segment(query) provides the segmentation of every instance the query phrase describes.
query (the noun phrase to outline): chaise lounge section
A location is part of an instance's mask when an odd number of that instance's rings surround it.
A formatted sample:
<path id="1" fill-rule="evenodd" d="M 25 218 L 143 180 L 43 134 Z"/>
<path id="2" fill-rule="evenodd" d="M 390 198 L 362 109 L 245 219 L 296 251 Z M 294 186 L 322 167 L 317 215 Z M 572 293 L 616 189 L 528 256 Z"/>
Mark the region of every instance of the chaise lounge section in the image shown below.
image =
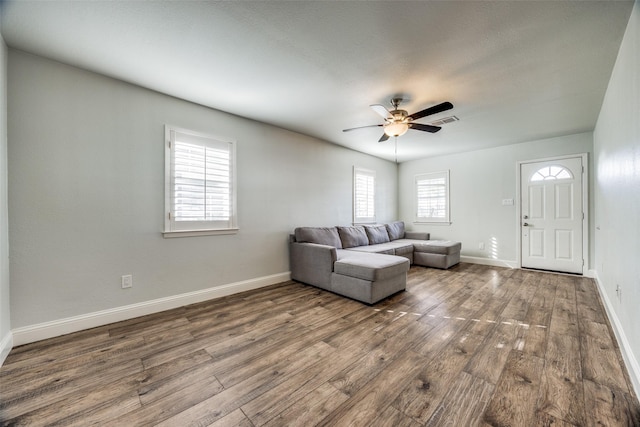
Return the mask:
<path id="1" fill-rule="evenodd" d="M 375 303 L 393 294 L 406 289 L 406 274 L 411 264 L 440 268 L 448 268 L 460 262 L 460 242 L 429 241 L 429 233 L 406 232 L 402 221 L 398 221 L 387 225 L 339 227 L 298 227 L 290 238 L 290 262 L 292 279 L 370 304 Z"/>
<path id="2" fill-rule="evenodd" d="M 418 265 L 443 269 L 447 269 L 460 262 L 461 243 L 457 242 L 440 240 L 435 240 L 416 243 L 414 243 L 414 251 L 413 255 L 415 264 Z"/>

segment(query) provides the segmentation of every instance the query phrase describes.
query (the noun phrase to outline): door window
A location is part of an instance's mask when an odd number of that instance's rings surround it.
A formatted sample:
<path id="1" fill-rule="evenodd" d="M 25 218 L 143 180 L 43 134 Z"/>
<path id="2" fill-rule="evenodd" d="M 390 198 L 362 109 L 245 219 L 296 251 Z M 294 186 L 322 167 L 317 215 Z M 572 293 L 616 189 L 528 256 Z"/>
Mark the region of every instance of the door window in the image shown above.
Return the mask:
<path id="1" fill-rule="evenodd" d="M 574 177 L 569 170 L 561 166 L 554 165 L 552 166 L 546 166 L 539 169 L 531 176 L 530 181 L 532 182 L 548 180 L 568 179 L 572 179 Z"/>

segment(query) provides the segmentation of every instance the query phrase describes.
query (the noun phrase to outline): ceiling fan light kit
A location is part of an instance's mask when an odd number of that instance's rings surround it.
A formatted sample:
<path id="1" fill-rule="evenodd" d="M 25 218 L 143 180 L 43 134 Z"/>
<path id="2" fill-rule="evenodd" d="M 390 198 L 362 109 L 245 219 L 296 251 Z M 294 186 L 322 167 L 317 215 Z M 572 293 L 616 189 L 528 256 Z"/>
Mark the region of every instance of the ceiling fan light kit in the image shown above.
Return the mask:
<path id="1" fill-rule="evenodd" d="M 409 127 L 409 123 L 399 122 L 392 122 L 384 125 L 384 133 L 388 136 L 393 137 L 397 137 L 403 135 L 408 131 Z"/>
<path id="2" fill-rule="evenodd" d="M 345 132 L 368 127 L 383 127 L 384 133 L 378 142 L 384 142 L 390 137 L 396 137 L 404 135 L 410 129 L 434 133 L 440 130 L 441 128 L 432 124 L 426 124 L 414 123 L 413 121 L 427 116 L 454 108 L 450 102 L 444 102 L 409 115 L 407 111 L 398 108 L 403 99 L 401 98 L 392 98 L 391 103 L 393 110 L 389 111 L 386 107 L 376 104 L 370 106 L 375 112 L 384 118 L 385 122 L 384 124 L 373 125 L 347 129 L 342 130 Z"/>

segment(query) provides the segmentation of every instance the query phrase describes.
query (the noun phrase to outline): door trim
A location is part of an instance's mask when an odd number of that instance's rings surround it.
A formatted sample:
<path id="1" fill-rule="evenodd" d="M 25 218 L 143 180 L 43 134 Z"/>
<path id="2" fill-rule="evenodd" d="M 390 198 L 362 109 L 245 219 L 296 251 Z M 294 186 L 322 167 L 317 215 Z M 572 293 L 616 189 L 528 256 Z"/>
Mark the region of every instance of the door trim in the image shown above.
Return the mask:
<path id="1" fill-rule="evenodd" d="M 590 271 L 589 234 L 589 162 L 588 153 L 580 153 L 576 154 L 518 161 L 516 167 L 516 252 L 516 260 L 517 268 L 522 268 L 522 248 L 521 225 L 521 206 L 522 202 L 521 197 L 521 169 L 523 164 L 575 158 L 581 158 L 583 167 L 582 176 L 582 210 L 584 215 L 582 223 L 582 255 L 583 259 L 582 276 L 586 275 Z"/>

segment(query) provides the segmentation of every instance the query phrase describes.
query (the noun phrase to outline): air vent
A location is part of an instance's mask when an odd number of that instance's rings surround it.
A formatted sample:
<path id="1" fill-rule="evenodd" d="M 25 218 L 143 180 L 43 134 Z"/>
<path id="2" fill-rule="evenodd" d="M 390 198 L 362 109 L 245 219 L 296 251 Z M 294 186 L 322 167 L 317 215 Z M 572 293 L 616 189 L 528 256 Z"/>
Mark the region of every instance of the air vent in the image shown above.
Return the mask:
<path id="1" fill-rule="evenodd" d="M 430 125 L 439 126 L 449 123 L 461 120 L 456 116 L 449 116 L 429 123 Z"/>

